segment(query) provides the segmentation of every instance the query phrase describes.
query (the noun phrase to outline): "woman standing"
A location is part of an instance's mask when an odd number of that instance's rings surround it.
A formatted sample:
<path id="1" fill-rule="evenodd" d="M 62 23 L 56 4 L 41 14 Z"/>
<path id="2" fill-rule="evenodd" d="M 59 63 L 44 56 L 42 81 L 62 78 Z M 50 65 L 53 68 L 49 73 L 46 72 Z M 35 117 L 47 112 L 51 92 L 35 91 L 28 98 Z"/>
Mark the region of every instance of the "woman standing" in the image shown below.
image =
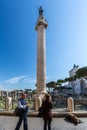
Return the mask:
<path id="1" fill-rule="evenodd" d="M 52 110 L 52 104 L 50 100 L 50 96 L 51 95 L 47 94 L 45 96 L 45 101 L 42 102 L 42 106 L 44 113 L 43 117 L 44 123 L 44 130 L 47 130 L 47 126 L 48 126 L 48 130 L 51 130 L 51 126 L 52 116 L 51 108 Z"/>

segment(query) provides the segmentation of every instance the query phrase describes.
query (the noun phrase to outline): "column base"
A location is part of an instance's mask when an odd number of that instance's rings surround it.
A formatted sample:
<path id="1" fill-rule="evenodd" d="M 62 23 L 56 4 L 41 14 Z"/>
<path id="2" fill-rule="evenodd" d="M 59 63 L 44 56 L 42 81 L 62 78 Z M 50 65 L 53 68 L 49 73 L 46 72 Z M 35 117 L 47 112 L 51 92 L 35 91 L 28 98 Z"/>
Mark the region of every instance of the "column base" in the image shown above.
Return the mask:
<path id="1" fill-rule="evenodd" d="M 45 100 L 45 94 L 48 92 L 43 92 L 42 90 L 42 92 L 35 94 L 34 95 L 35 104 L 34 107 L 35 105 L 35 110 L 38 111 L 38 110 L 41 106 L 42 104 L 42 100 Z"/>

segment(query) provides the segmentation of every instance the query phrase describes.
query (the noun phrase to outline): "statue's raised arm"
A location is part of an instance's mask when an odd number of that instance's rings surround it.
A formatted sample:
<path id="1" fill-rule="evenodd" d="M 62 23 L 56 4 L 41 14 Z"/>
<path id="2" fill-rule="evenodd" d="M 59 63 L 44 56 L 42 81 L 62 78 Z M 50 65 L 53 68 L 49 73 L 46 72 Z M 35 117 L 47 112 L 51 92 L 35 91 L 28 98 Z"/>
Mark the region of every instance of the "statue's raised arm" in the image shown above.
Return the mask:
<path id="1" fill-rule="evenodd" d="M 43 16 L 43 13 L 44 11 L 40 5 L 40 8 L 38 8 L 39 12 L 39 16 Z"/>

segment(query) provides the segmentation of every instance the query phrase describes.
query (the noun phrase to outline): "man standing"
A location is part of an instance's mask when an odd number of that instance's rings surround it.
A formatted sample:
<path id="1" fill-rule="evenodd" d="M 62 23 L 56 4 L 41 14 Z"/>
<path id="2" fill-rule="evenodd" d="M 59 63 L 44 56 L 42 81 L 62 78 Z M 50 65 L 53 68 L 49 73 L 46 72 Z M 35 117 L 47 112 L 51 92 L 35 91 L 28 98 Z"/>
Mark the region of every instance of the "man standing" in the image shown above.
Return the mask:
<path id="1" fill-rule="evenodd" d="M 20 109 L 20 113 L 19 120 L 16 126 L 15 130 L 19 130 L 20 127 L 23 120 L 23 126 L 24 130 L 28 130 L 27 117 L 28 109 L 28 105 L 25 100 L 26 96 L 26 95 L 27 94 L 23 93 L 22 92 L 21 97 L 18 101 L 18 108 Z"/>

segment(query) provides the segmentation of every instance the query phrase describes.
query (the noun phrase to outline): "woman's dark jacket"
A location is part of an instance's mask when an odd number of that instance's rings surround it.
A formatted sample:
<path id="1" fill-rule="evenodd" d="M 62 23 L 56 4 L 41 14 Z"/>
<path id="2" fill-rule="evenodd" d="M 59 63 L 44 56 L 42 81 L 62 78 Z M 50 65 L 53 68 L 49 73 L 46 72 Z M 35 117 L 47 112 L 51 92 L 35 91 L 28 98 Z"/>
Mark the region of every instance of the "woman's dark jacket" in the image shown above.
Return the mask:
<path id="1" fill-rule="evenodd" d="M 52 112 L 51 111 L 52 107 L 52 103 L 51 102 L 47 100 L 48 101 L 43 101 L 42 103 L 42 107 L 44 110 L 44 112 L 43 119 L 47 121 L 50 120 L 52 120 Z"/>

